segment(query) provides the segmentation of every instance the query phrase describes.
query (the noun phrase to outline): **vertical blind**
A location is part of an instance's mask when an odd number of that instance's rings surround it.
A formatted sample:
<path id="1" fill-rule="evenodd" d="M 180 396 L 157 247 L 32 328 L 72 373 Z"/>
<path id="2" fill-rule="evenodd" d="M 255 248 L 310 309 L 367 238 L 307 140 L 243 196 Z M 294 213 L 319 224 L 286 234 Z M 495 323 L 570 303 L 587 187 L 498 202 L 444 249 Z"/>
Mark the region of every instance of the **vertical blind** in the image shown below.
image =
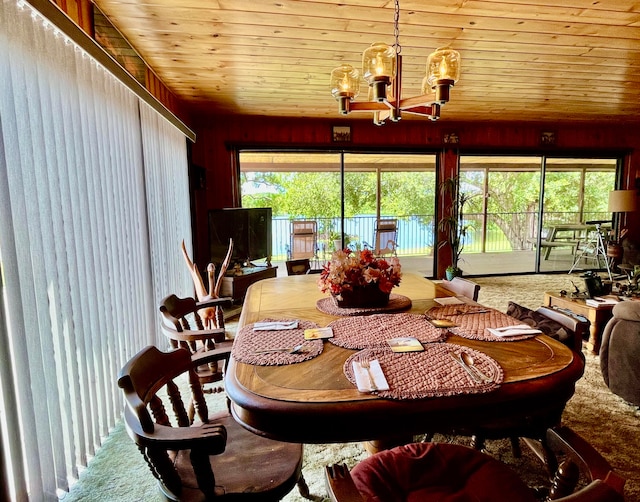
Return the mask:
<path id="1" fill-rule="evenodd" d="M 0 0 L 0 378 L 2 455 L 8 471 L 8 485 L 12 500 L 56 500 L 78 476 L 78 467 L 86 464 L 120 417 L 123 402 L 116 382 L 118 370 L 135 352 L 150 344 L 166 347 L 157 330 L 157 304 L 166 294 L 192 295 L 193 287 L 179 250 L 182 239 L 191 250 L 191 226 L 185 137 L 39 14 L 23 2 Z"/>

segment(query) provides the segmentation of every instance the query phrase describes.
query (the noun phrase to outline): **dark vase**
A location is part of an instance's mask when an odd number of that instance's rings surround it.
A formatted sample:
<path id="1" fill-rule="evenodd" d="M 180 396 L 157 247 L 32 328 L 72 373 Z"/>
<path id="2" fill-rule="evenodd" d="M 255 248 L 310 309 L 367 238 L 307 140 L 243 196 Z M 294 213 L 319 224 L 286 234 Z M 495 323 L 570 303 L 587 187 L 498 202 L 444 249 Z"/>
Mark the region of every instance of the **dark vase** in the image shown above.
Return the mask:
<path id="1" fill-rule="evenodd" d="M 334 297 L 339 308 L 375 308 L 384 307 L 388 304 L 390 293 L 385 293 L 379 289 L 378 284 L 366 285 L 368 286 L 354 288 L 354 291 L 345 291 L 339 296 L 334 296 Z"/>

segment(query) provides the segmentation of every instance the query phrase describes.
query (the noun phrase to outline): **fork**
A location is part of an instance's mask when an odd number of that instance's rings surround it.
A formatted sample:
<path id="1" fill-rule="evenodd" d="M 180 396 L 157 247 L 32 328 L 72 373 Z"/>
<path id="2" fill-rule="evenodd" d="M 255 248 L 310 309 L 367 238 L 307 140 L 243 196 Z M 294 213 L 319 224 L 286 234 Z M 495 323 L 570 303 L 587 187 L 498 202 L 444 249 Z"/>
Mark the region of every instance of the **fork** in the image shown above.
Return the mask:
<path id="1" fill-rule="evenodd" d="M 366 360 L 360 362 L 361 367 L 365 369 L 368 375 L 370 383 L 371 389 L 373 391 L 377 391 L 378 389 L 376 385 L 372 374 L 370 368 L 370 361 Z"/>

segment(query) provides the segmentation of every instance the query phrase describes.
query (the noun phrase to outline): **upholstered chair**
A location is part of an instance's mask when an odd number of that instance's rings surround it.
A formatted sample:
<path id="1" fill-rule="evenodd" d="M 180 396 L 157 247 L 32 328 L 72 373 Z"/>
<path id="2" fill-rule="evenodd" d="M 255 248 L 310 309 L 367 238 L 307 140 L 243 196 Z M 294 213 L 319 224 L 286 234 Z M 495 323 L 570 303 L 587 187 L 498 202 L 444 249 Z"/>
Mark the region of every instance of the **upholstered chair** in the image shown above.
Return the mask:
<path id="1" fill-rule="evenodd" d="M 635 405 L 640 405 L 640 301 L 623 301 L 614 306 L 612 312 L 613 317 L 609 320 L 605 327 L 600 352 L 600 362 L 602 374 L 605 382 L 611 391 L 625 400 Z"/>
<path id="2" fill-rule="evenodd" d="M 568 427 L 547 430 L 547 443 L 554 455 L 559 453 L 564 460 L 559 465 L 549 486 L 542 490 L 538 486 L 535 491 L 525 484 L 518 473 L 505 464 L 486 454 L 461 445 L 445 443 L 413 443 L 380 452 L 358 463 L 351 471 L 341 464 L 327 466 L 325 472 L 327 488 L 331 502 L 414 502 L 432 500 L 442 502 L 472 501 L 481 502 L 534 502 L 540 500 L 539 495 L 548 495 L 548 500 L 583 502 L 621 502 L 625 480 L 614 471 L 605 459 L 584 440 Z M 577 484 L 580 478 L 584 480 L 582 485 Z"/>

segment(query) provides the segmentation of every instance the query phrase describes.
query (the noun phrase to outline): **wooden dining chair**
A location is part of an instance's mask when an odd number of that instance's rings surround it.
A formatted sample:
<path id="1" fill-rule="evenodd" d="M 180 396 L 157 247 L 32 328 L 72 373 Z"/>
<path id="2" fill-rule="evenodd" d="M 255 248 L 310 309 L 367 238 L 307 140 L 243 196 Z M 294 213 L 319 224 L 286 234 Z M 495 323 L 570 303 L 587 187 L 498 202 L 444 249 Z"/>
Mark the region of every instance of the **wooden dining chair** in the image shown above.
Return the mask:
<path id="1" fill-rule="evenodd" d="M 302 444 L 276 442 L 254 434 L 239 425 L 225 407 L 210 415 L 209 404 L 201 390 L 195 368 L 226 357 L 224 350 L 217 349 L 192 356 L 187 349 L 179 349 L 166 353 L 150 345 L 139 352 L 128 361 L 119 373 L 118 384 L 123 391 L 126 403 L 124 418 L 128 434 L 138 447 L 156 478 L 162 495 L 169 501 L 193 501 L 216 500 L 268 502 L 281 500 L 297 484 L 302 495 L 310 498 L 302 473 Z M 195 402 L 196 417 L 192 420 L 187 414 L 188 398 Z"/>
<path id="2" fill-rule="evenodd" d="M 302 259 L 292 260 L 287 260 L 286 263 L 287 275 L 304 275 L 309 273 L 311 268 L 310 260 L 307 257 Z"/>
<path id="3" fill-rule="evenodd" d="M 227 355 L 222 361 L 215 360 L 208 364 L 197 368 L 197 373 L 202 385 L 218 382 L 223 379 L 224 366 L 229 358 L 233 341 L 227 340 L 223 321 L 222 326 L 209 329 L 205 328 L 200 312 L 204 309 L 209 309 L 233 302 L 231 298 L 218 298 L 209 300 L 205 302 L 198 302 L 192 297 L 180 298 L 173 293 L 163 299 L 159 308 L 163 318 L 161 326 L 162 332 L 168 339 L 171 348 L 185 348 L 192 354 L 220 349 Z M 217 391 L 221 388 L 214 388 L 207 391 Z"/>
<path id="4" fill-rule="evenodd" d="M 459 277 L 454 277 L 451 281 L 444 279 L 442 282 L 443 287 L 459 296 L 464 296 L 473 300 L 474 301 L 478 300 L 479 293 L 481 286 L 473 281 Z"/>
<path id="5" fill-rule="evenodd" d="M 484 453 L 462 445 L 443 443 L 413 443 L 380 452 L 360 462 L 351 471 L 343 464 L 327 466 L 325 470 L 326 485 L 331 502 L 361 502 L 367 500 L 383 500 L 387 502 L 399 502 L 407 500 L 473 500 L 489 502 L 535 502 L 539 500 L 540 490 L 528 487 L 516 472 L 505 464 Z M 548 499 L 564 502 L 622 502 L 625 481 L 595 449 L 568 427 L 548 429 L 546 440 L 550 449 L 564 459 L 557 469 L 550 484 L 546 489 Z M 585 481 L 585 485 L 577 488 L 580 475 Z"/>

